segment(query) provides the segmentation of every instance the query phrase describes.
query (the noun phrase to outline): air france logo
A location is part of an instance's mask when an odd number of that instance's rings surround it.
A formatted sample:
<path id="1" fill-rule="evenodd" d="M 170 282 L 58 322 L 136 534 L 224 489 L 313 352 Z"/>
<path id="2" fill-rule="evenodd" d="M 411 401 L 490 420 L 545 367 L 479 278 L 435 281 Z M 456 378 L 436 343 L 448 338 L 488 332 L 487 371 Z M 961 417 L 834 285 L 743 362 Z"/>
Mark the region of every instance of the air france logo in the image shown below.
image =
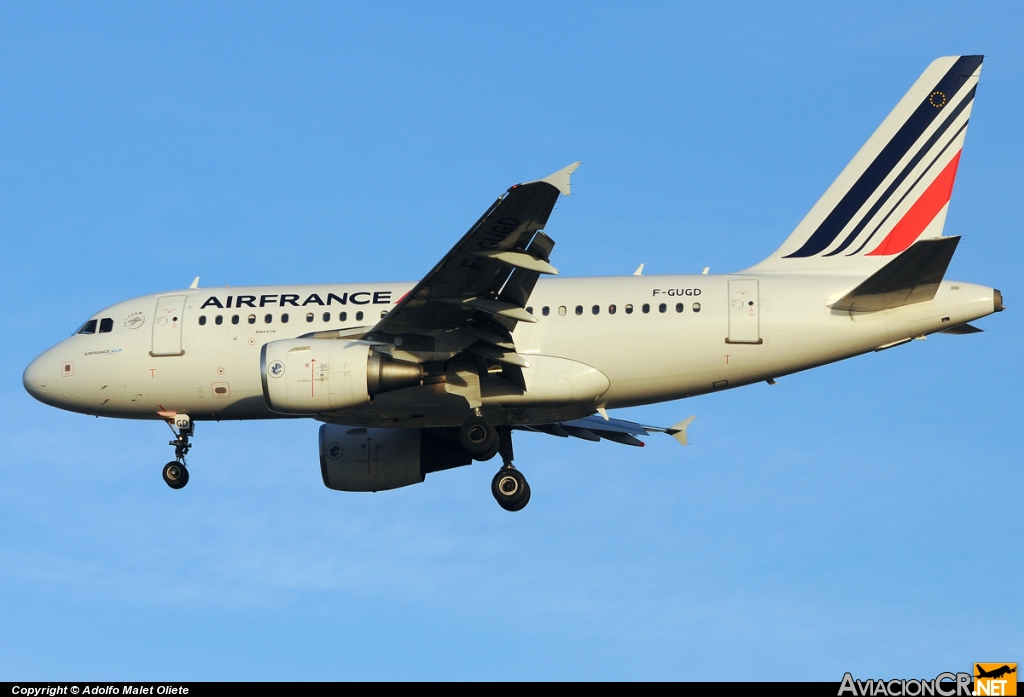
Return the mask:
<path id="1" fill-rule="evenodd" d="M 274 360 L 269 366 L 269 372 L 271 377 L 278 378 L 282 376 L 285 371 L 285 367 L 283 363 L 278 360 Z"/>
<path id="2" fill-rule="evenodd" d="M 311 305 L 323 306 L 344 305 L 392 304 L 392 291 L 387 291 L 364 291 L 336 294 L 332 292 L 325 293 L 326 301 L 317 293 L 311 293 L 303 301 L 300 294 L 275 294 L 227 296 L 223 302 L 218 296 L 211 296 L 201 305 L 200 309 L 211 307 L 222 309 L 249 307 L 305 307 Z"/>

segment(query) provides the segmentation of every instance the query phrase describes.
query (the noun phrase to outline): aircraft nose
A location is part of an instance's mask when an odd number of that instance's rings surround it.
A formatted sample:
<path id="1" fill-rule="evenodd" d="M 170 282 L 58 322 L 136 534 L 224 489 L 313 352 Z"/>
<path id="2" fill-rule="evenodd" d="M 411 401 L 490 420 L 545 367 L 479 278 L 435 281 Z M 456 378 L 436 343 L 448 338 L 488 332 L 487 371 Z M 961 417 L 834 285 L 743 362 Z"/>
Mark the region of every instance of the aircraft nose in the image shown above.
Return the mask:
<path id="1" fill-rule="evenodd" d="M 46 354 L 43 354 L 32 361 L 23 373 L 23 384 L 27 392 L 39 401 L 44 401 L 48 388 L 48 376 Z"/>

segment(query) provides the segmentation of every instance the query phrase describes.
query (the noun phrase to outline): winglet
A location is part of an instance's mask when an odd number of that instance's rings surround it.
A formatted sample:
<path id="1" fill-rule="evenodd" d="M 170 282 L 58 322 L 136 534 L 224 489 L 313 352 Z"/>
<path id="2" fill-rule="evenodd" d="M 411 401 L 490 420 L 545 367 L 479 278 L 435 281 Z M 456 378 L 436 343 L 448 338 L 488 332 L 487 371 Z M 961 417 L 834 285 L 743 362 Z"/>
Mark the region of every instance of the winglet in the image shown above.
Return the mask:
<path id="1" fill-rule="evenodd" d="M 570 195 L 570 175 L 580 166 L 581 162 L 576 162 L 540 180 L 538 180 L 550 184 L 559 190 L 561 194 L 566 196 Z"/>
<path id="2" fill-rule="evenodd" d="M 688 445 L 687 434 L 687 429 L 696 417 L 696 414 L 678 423 L 666 430 L 667 433 L 677 440 L 680 444 L 684 446 Z"/>

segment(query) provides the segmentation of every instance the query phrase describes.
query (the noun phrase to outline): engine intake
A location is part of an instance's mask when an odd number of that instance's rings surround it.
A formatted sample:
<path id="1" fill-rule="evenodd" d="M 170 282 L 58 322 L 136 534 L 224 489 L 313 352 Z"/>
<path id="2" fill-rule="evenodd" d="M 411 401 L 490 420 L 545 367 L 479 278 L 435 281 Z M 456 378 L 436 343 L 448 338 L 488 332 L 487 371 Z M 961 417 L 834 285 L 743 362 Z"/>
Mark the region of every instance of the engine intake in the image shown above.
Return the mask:
<path id="1" fill-rule="evenodd" d="M 394 360 L 373 350 L 372 345 L 364 342 L 326 339 L 291 339 L 271 342 L 264 345 L 261 352 L 261 376 L 265 400 L 272 411 L 290 414 L 314 414 L 366 404 L 377 394 L 422 384 L 423 370 L 419 364 Z"/>
<path id="2" fill-rule="evenodd" d="M 322 475 L 325 486 L 333 490 L 357 492 L 388 490 L 423 482 L 426 474 L 470 464 L 472 459 L 457 442 L 448 440 L 428 430 L 418 429 L 385 429 L 352 427 L 324 424 L 319 431 L 319 450 Z"/>

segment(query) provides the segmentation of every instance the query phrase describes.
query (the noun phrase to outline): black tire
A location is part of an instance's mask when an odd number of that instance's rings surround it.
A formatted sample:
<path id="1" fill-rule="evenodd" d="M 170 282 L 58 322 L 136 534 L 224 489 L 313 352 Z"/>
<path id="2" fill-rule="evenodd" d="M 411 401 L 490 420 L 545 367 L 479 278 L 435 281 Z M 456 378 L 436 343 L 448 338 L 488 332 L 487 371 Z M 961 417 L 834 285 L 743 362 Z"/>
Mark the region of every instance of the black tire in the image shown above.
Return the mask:
<path id="1" fill-rule="evenodd" d="M 500 447 L 500 438 L 496 429 L 483 417 L 471 416 L 463 425 L 460 430 L 460 444 L 474 459 L 479 461 L 491 459 L 497 452 Z"/>
<path id="2" fill-rule="evenodd" d="M 477 461 L 486 461 L 490 460 L 499 452 L 501 443 L 500 438 L 496 438 L 492 448 L 480 454 L 472 455 L 473 459 Z"/>
<path id="3" fill-rule="evenodd" d="M 530 500 L 531 496 L 531 490 L 528 482 L 525 482 L 524 492 L 520 501 L 512 507 L 506 508 L 507 511 L 514 512 L 519 511 L 526 507 Z"/>
<path id="4" fill-rule="evenodd" d="M 173 489 L 181 489 L 188 483 L 189 475 L 187 468 L 183 465 L 173 460 L 165 465 L 162 472 L 163 478 L 166 484 Z"/>
<path id="5" fill-rule="evenodd" d="M 503 467 L 496 474 L 492 480 L 492 494 L 500 506 L 506 510 L 513 511 L 520 510 L 528 502 L 530 495 L 529 486 L 524 476 L 516 469 Z"/>

